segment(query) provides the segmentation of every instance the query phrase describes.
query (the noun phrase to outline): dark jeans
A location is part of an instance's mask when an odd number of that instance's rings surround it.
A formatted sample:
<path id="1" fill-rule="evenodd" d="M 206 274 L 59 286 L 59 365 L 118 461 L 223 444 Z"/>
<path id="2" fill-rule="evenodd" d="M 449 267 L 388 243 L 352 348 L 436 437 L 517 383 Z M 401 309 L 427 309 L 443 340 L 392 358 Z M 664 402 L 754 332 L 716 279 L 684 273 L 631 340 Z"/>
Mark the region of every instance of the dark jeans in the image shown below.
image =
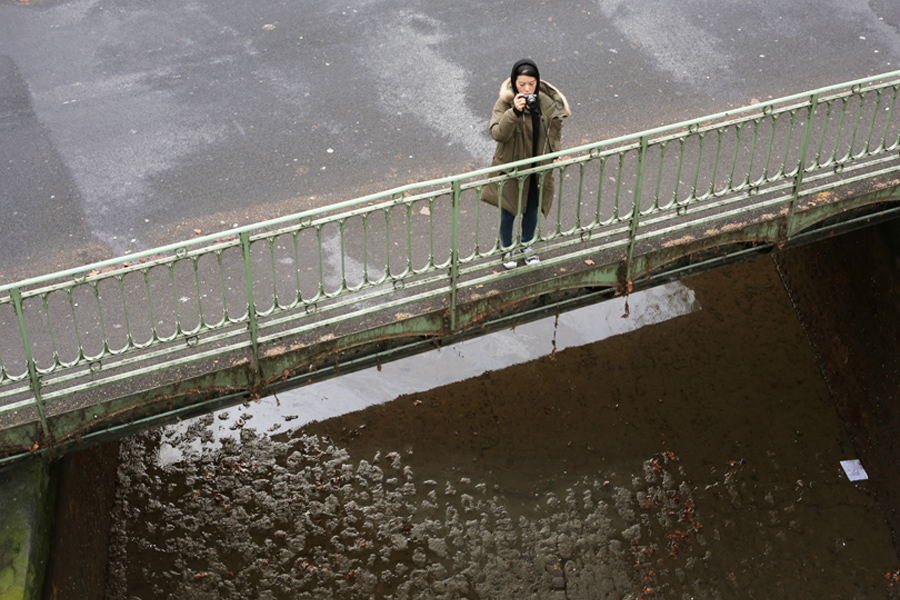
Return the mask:
<path id="1" fill-rule="evenodd" d="M 531 185 L 529 190 L 527 204 L 521 220 L 522 242 L 527 245 L 532 242 L 535 235 L 538 219 L 539 199 L 538 201 L 537 185 Z M 513 244 L 513 228 L 515 220 L 515 215 L 501 208 L 500 233 L 500 237 L 502 248 L 510 248 Z"/>

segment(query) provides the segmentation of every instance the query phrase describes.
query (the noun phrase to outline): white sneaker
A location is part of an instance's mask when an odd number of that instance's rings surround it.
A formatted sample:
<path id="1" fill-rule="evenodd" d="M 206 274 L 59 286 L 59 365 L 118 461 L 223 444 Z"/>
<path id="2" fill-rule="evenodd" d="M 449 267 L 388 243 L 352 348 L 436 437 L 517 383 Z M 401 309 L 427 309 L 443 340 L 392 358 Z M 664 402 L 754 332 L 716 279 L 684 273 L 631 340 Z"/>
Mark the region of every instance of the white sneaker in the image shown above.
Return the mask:
<path id="1" fill-rule="evenodd" d="M 514 269 L 517 265 L 517 261 L 514 257 L 512 252 L 506 252 L 503 257 L 503 263 L 504 268 L 508 269 Z"/>
<path id="2" fill-rule="evenodd" d="M 529 266 L 539 264 L 540 262 L 538 255 L 534 253 L 533 248 L 529 246 L 522 251 L 525 256 L 524 263 Z"/>

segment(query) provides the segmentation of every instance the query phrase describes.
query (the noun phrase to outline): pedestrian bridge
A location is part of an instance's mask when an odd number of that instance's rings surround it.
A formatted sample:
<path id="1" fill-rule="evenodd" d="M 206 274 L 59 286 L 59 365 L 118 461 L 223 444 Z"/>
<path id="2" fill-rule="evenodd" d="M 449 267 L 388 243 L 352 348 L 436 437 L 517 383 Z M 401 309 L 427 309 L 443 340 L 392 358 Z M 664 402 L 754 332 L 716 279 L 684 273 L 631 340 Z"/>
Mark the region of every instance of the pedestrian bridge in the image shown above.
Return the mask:
<path id="1" fill-rule="evenodd" d="M 36 454 L 58 455 L 70 449 L 323 379 L 588 304 L 750 257 L 805 243 L 900 215 L 900 117 L 895 118 L 900 72 L 892 72 L 555 153 L 551 165 L 536 168 L 524 162 L 411 185 L 337 204 L 0 287 L 0 464 Z M 539 226 L 540 264 L 506 271 L 501 264 L 498 209 L 479 200 L 487 183 L 518 187 L 530 176 L 557 180 L 553 208 Z"/>

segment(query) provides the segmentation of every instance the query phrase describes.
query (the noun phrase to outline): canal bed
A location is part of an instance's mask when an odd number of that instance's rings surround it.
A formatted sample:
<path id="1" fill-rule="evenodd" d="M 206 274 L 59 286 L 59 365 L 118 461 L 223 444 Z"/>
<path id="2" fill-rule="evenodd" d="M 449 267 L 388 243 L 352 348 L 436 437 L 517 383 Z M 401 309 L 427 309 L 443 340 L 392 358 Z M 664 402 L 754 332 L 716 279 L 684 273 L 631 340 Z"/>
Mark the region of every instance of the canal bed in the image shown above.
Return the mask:
<path id="1" fill-rule="evenodd" d="M 355 391 L 341 384 L 314 386 L 122 441 L 107 580 L 107 598 L 562 598 L 893 598 L 890 576 L 900 564 L 871 481 L 850 482 L 839 463 L 857 456 L 770 257 L 684 280 L 647 300 L 631 299 L 627 318 L 622 298 L 586 310 L 586 319 L 609 323 L 608 334 L 587 345 L 567 347 L 566 336 L 579 337 L 588 327 L 561 317 L 478 344 L 465 344 L 364 375 Z M 411 380 L 443 384 L 385 399 L 398 391 L 399 369 Z M 539 346 L 542 357 L 503 368 L 498 362 Z M 467 368 L 488 370 L 459 382 L 445 383 Z M 322 420 L 295 425 L 310 413 Z"/>

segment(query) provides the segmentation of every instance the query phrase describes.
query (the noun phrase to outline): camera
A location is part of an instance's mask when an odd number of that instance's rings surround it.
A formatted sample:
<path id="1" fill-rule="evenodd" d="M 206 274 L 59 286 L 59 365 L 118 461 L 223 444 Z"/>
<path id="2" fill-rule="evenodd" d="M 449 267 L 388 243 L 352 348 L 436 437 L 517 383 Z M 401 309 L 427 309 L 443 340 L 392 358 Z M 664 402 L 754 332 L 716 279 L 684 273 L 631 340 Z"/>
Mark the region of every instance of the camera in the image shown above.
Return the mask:
<path id="1" fill-rule="evenodd" d="M 522 96 L 525 98 L 526 104 L 531 111 L 539 111 L 539 103 L 538 98 L 536 94 L 529 94 Z"/>

